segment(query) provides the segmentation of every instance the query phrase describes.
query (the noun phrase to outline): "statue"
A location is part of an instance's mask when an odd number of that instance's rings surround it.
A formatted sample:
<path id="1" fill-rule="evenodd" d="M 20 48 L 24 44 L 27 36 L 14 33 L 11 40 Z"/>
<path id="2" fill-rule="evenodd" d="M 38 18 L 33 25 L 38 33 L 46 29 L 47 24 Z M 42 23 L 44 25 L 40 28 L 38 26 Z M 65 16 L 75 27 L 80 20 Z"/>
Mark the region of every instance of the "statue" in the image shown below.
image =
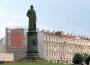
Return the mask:
<path id="1" fill-rule="evenodd" d="M 38 32 L 36 30 L 36 14 L 34 8 L 33 10 L 33 5 L 31 5 L 31 10 L 30 8 L 27 12 L 27 16 L 29 17 L 29 25 L 27 35 L 27 52 L 26 57 L 24 57 L 22 61 L 26 61 L 35 62 L 41 62 L 39 61 L 43 62 L 41 61 L 47 61 L 39 56 L 38 47 Z"/>
<path id="2" fill-rule="evenodd" d="M 31 10 L 30 8 L 27 12 L 27 16 L 29 17 L 29 31 L 32 30 L 36 30 L 36 14 L 34 8 L 33 10 L 33 5 L 31 5 Z"/>

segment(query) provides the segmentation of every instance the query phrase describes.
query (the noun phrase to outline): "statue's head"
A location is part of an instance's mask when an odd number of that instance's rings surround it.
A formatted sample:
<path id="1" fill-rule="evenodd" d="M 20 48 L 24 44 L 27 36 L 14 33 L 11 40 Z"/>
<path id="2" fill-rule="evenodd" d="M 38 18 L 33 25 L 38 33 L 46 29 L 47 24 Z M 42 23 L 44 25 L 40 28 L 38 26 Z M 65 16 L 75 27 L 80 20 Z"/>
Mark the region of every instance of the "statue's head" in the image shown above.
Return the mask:
<path id="1" fill-rule="evenodd" d="M 33 9 L 33 5 L 29 6 L 32 8 L 30 9 Z"/>

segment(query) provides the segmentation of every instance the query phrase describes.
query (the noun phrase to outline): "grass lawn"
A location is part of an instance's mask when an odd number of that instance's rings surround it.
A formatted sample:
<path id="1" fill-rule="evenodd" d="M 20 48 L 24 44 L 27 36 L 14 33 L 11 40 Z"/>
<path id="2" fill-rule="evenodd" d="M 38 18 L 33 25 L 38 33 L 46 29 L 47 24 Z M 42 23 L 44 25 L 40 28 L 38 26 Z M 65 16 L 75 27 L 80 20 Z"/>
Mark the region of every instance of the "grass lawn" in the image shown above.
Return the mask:
<path id="1" fill-rule="evenodd" d="M 0 65 L 71 65 L 69 64 L 63 64 L 57 63 L 45 62 L 16 62 L 18 63 L 13 63 L 1 64 Z"/>

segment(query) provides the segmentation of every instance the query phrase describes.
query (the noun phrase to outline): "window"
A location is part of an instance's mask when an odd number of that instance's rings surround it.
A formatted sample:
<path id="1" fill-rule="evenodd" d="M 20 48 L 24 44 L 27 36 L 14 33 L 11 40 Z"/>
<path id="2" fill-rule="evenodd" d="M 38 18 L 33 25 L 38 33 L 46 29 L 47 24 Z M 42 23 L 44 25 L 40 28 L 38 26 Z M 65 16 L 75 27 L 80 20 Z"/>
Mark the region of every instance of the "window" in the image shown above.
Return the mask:
<path id="1" fill-rule="evenodd" d="M 48 52 L 46 52 L 46 56 L 48 56 Z"/>
<path id="2" fill-rule="evenodd" d="M 50 37 L 48 37 L 48 41 L 50 41 Z"/>
<path id="3" fill-rule="evenodd" d="M 49 51 L 49 56 L 51 56 L 50 52 Z"/>
<path id="4" fill-rule="evenodd" d="M 52 56 L 54 56 L 54 53 L 52 51 Z"/>
<path id="5" fill-rule="evenodd" d="M 45 40 L 46 42 L 47 40 L 47 36 Z"/>

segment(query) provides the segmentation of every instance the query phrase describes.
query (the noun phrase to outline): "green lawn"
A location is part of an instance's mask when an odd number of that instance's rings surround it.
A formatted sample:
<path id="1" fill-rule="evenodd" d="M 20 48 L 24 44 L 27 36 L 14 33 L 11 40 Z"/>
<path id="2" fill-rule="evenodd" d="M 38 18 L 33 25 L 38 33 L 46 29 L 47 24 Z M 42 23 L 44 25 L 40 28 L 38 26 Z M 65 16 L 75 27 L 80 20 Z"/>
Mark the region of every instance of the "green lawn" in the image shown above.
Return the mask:
<path id="1" fill-rule="evenodd" d="M 57 63 L 45 62 L 16 62 L 18 63 L 13 63 L 1 64 L 0 65 L 71 65 L 69 64 L 63 64 Z"/>

